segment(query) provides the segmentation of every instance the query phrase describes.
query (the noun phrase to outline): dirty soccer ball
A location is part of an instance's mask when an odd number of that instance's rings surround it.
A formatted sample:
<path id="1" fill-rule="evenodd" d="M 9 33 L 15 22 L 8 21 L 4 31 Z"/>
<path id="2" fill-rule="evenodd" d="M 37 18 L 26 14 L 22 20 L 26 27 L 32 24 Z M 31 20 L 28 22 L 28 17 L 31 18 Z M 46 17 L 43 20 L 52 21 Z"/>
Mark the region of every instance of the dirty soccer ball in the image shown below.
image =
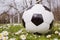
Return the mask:
<path id="1" fill-rule="evenodd" d="M 28 10 L 26 10 L 23 14 L 22 18 L 23 26 L 26 28 L 27 32 L 35 33 L 39 33 L 44 34 L 48 32 L 49 32 L 52 27 L 53 22 L 54 18 L 53 14 L 50 9 L 47 8 L 47 7 L 40 4 L 37 4 L 35 5 Z"/>

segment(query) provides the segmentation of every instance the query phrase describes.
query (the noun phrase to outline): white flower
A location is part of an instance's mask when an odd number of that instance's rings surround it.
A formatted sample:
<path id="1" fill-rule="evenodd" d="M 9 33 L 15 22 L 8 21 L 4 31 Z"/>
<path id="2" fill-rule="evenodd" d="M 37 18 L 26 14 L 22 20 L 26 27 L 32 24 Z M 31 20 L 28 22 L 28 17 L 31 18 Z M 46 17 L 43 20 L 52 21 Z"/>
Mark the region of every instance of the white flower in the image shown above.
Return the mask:
<path id="1" fill-rule="evenodd" d="M 55 40 L 59 40 L 56 38 L 52 39 Z"/>
<path id="2" fill-rule="evenodd" d="M 20 38 L 22 39 L 26 39 L 26 35 L 21 35 Z"/>
<path id="3" fill-rule="evenodd" d="M 8 36 L 4 37 L 4 36 L 1 32 L 0 35 L 0 40 L 8 40 Z"/>
<path id="4" fill-rule="evenodd" d="M 1 32 L 0 35 L 0 40 L 4 37 L 3 36 Z"/>
<path id="5" fill-rule="evenodd" d="M 57 34 L 60 36 L 60 33 Z"/>
<path id="6" fill-rule="evenodd" d="M 39 37 L 41 37 L 40 35 Z"/>
<path id="7" fill-rule="evenodd" d="M 45 36 L 48 38 L 49 38 L 52 36 L 50 35 Z"/>
<path id="8" fill-rule="evenodd" d="M 8 40 L 16 40 L 16 38 L 11 38 Z"/>
<path id="9" fill-rule="evenodd" d="M 56 31 L 55 30 L 55 34 L 58 34 L 60 32 Z"/>
<path id="10" fill-rule="evenodd" d="M 8 34 L 8 32 L 6 31 L 4 31 L 2 32 L 3 36 L 7 36 Z"/>
<path id="11" fill-rule="evenodd" d="M 8 37 L 3 37 L 3 40 L 8 40 Z"/>

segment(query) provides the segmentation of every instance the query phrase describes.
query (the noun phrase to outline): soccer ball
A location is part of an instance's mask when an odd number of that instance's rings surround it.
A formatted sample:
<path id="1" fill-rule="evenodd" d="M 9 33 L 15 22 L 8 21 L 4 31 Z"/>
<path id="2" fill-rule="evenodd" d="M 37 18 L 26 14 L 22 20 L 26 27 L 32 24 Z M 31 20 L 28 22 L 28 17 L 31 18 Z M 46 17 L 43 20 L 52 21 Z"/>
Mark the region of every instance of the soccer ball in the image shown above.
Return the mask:
<path id="1" fill-rule="evenodd" d="M 53 14 L 47 7 L 42 5 L 43 4 L 37 4 L 35 5 L 28 10 L 27 10 L 23 13 L 22 20 L 23 24 L 27 31 L 28 32 L 35 33 L 39 33 L 44 34 L 48 32 L 49 32 L 52 27 L 53 22 L 54 18 Z"/>

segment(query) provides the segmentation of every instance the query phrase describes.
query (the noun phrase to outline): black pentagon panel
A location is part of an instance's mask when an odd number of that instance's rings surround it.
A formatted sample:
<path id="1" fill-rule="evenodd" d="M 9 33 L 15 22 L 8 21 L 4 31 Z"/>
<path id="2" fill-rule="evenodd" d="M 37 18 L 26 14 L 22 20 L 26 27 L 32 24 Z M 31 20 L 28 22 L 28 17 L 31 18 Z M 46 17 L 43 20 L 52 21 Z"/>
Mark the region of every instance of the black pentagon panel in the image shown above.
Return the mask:
<path id="1" fill-rule="evenodd" d="M 22 22 L 25 29 L 25 23 L 23 19 L 22 18 Z"/>
<path id="2" fill-rule="evenodd" d="M 33 14 L 32 19 L 31 18 L 32 23 L 33 23 L 37 26 L 41 24 L 42 22 L 43 24 L 43 18 L 41 14 Z"/>
<path id="3" fill-rule="evenodd" d="M 53 21 L 54 22 L 53 20 L 50 25 L 50 28 L 48 29 L 51 29 L 53 25 Z"/>
<path id="4" fill-rule="evenodd" d="M 52 11 L 50 9 L 45 6 L 42 6 L 46 9 L 44 10 Z"/>

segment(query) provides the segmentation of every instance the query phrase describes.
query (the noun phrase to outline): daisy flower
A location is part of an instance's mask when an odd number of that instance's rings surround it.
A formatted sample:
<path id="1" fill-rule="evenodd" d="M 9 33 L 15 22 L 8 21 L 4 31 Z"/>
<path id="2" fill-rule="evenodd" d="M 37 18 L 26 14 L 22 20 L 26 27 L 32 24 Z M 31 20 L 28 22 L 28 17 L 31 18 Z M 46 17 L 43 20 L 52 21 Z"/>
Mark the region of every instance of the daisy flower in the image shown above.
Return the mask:
<path id="1" fill-rule="evenodd" d="M 4 31 L 2 32 L 3 36 L 7 36 L 8 34 L 8 32 L 6 31 Z"/>
<path id="2" fill-rule="evenodd" d="M 26 35 L 22 35 L 19 37 L 23 40 L 27 39 L 26 38 Z"/>
<path id="3" fill-rule="evenodd" d="M 60 36 L 60 33 L 57 34 Z"/>
<path id="4" fill-rule="evenodd" d="M 51 36 L 52 35 L 47 35 L 46 38 L 50 38 Z"/>
<path id="5" fill-rule="evenodd" d="M 56 31 L 55 30 L 55 34 L 58 34 L 60 32 Z"/>
<path id="6" fill-rule="evenodd" d="M 3 37 L 2 40 L 8 40 L 8 37 Z"/>

